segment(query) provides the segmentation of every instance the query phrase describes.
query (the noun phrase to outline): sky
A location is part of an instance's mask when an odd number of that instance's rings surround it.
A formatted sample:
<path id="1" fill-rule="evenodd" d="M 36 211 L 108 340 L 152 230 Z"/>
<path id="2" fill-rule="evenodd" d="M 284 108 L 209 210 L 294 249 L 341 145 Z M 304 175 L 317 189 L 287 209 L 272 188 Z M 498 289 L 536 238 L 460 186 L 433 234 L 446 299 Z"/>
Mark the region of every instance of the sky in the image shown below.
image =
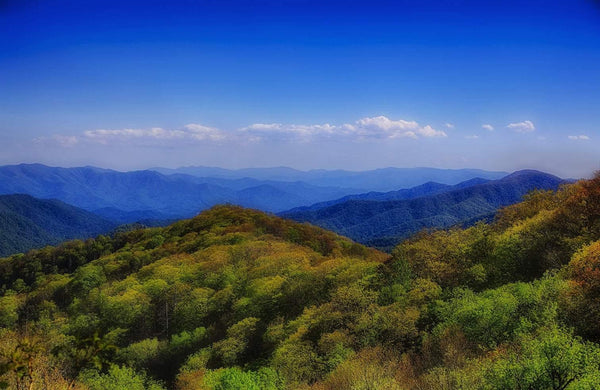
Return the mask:
<path id="1" fill-rule="evenodd" d="M 539 169 L 566 177 L 585 177 L 600 168 L 600 1 L 585 0 L 477 1 L 457 0 L 383 1 L 271 0 L 241 1 L 106 1 L 0 0 L 0 164 L 41 163 L 56 166 L 92 165 L 120 170 L 197 165 L 231 168 L 285 166 L 308 170 L 316 168 L 360 170 L 389 167 L 477 168 L 495 170 Z"/>

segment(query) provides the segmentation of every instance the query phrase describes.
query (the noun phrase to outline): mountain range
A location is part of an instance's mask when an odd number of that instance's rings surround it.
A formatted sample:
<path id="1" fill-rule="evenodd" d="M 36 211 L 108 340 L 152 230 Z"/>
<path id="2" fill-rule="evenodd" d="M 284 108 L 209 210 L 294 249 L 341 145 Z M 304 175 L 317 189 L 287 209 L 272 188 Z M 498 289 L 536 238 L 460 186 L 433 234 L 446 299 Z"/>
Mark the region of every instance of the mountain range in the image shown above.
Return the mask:
<path id="1" fill-rule="evenodd" d="M 0 256 L 58 243 L 66 239 L 91 237 L 112 232 L 117 226 L 126 225 L 123 229 L 139 226 L 163 226 L 176 220 L 194 215 L 217 204 L 234 204 L 279 214 L 284 217 L 321 226 L 366 244 L 386 249 L 399 240 L 423 228 L 438 228 L 490 218 L 499 207 L 517 202 L 527 192 L 534 189 L 556 189 L 563 179 L 536 171 L 521 171 L 497 180 L 492 180 L 498 173 L 470 170 L 400 169 L 393 168 L 359 173 L 346 171 L 298 171 L 287 168 L 255 169 L 235 171 L 199 167 L 193 172 L 182 173 L 165 170 L 161 173 L 153 170 L 122 172 L 92 167 L 56 168 L 34 163 L 0 167 L 0 194 L 28 194 L 2 196 L 3 206 L 0 215 Z M 412 177 L 419 172 L 426 174 L 417 186 L 384 192 L 348 187 L 320 186 L 302 181 L 292 181 L 301 177 L 314 182 L 329 176 L 333 182 L 342 182 L 349 185 L 365 185 L 377 175 L 389 175 L 394 172 L 399 176 L 394 180 L 416 180 Z M 200 177 L 187 174 L 194 172 L 222 177 Z M 444 183 L 423 180 L 432 176 L 443 179 Z M 454 183 L 457 177 L 468 177 L 465 181 Z M 483 173 L 485 177 L 468 176 Z M 252 175 L 256 177 L 236 177 L 241 175 Z"/>
<path id="2" fill-rule="evenodd" d="M 509 172 L 493 171 L 488 171 L 477 169 L 443 169 L 422 167 L 410 168 L 399 168 L 391 167 L 364 171 L 328 170 L 319 169 L 306 171 L 301 171 L 286 167 L 264 168 L 251 168 L 232 170 L 220 168 L 191 166 L 174 169 L 160 168 L 151 169 L 164 174 L 184 174 L 199 177 L 225 178 L 230 179 L 252 178 L 260 180 L 289 181 L 298 181 L 317 186 L 329 186 L 347 188 L 362 189 L 354 193 L 374 191 L 390 191 L 417 186 L 431 181 L 443 184 L 453 185 L 477 177 L 492 180 L 506 176 Z"/>
<path id="3" fill-rule="evenodd" d="M 535 190 L 555 190 L 566 181 L 550 174 L 531 170 L 524 170 L 516 172 L 498 180 L 486 181 L 477 180 L 463 183 L 443 191 L 442 187 L 431 184 L 419 190 L 423 193 L 431 192 L 432 194 L 411 199 L 410 195 L 419 191 L 398 191 L 386 194 L 366 194 L 362 196 L 345 198 L 326 204 L 317 205 L 304 210 L 300 209 L 292 210 L 279 215 L 301 222 L 307 222 L 331 230 L 365 244 L 388 249 L 402 239 L 424 228 L 444 228 L 463 223 L 472 223 L 479 219 L 489 218 L 498 208 L 519 202 L 526 193 Z M 408 198 L 401 199 L 402 195 Z"/>
<path id="4" fill-rule="evenodd" d="M 448 192 L 452 190 L 466 188 L 491 181 L 490 180 L 481 178 L 474 178 L 455 185 L 448 185 L 435 182 L 430 182 L 410 188 L 387 192 L 372 192 L 348 195 L 341 198 L 323 202 L 316 203 L 312 205 L 299 207 L 286 211 L 286 213 L 291 213 L 303 211 L 308 211 L 321 209 L 330 206 L 352 200 L 388 201 L 397 200 L 406 200 L 411 199 Z"/>
<path id="5" fill-rule="evenodd" d="M 476 177 L 495 178 L 505 174 L 478 170 L 444 170 L 429 168 L 402 169 L 392 168 L 361 172 L 319 170 L 306 172 L 285 168 L 250 169 L 237 171 L 207 168 L 172 170 L 161 169 L 123 172 L 93 167 L 61 168 L 35 164 L 21 164 L 0 167 L 0 194 L 25 193 L 41 199 L 57 199 L 67 203 L 121 222 L 134 222 L 138 219 L 168 219 L 188 217 L 217 204 L 230 203 L 272 212 L 281 212 L 292 208 L 340 198 L 347 195 L 379 190 L 384 187 L 391 187 L 395 190 L 421 184 L 434 179 L 441 184 L 453 184 Z M 207 175 L 201 177 L 190 173 Z"/>
<path id="6" fill-rule="evenodd" d="M 0 388 L 13 389 L 165 390 L 288 389 L 326 390 L 353 389 L 596 389 L 600 376 L 600 271 L 600 175 L 554 191 L 538 192 L 503 210 L 492 223 L 422 233 L 400 243 L 389 255 L 326 230 L 238 206 L 216 206 L 188 220 L 180 220 L 167 227 L 126 231 L 81 242 L 73 241 L 0 259 Z M 499 180 L 405 201 L 349 201 L 381 204 L 392 202 L 455 202 L 458 208 L 475 196 L 496 205 L 525 190 L 559 185 L 561 179 L 538 172 L 518 172 Z"/>
<path id="7" fill-rule="evenodd" d="M 122 172 L 92 167 L 64 168 L 50 167 L 39 164 L 23 164 L 0 167 L 0 194 L 25 193 L 42 199 L 57 199 L 89 211 L 125 222 L 133 222 L 140 218 L 153 219 L 168 219 L 188 217 L 217 204 L 230 203 L 275 212 L 336 198 L 352 193 L 361 192 L 362 189 L 343 188 L 328 186 L 317 186 L 301 182 L 281 182 L 244 178 L 240 179 L 202 178 L 182 174 L 166 175 L 151 170 Z"/>

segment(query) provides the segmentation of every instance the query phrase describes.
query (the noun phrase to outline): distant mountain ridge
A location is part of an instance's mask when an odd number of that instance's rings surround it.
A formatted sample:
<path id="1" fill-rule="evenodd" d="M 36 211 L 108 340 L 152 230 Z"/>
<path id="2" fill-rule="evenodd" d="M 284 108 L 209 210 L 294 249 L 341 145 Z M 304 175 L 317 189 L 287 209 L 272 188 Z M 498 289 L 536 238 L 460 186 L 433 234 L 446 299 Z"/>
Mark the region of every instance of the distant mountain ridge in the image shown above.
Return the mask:
<path id="1" fill-rule="evenodd" d="M 121 172 L 90 167 L 70 168 L 49 167 L 39 164 L 23 164 L 0 167 L 0 194 L 26 193 L 38 198 L 47 199 L 57 199 L 89 211 L 97 212 L 108 217 L 120 213 L 119 219 L 123 222 L 135 222 L 127 219 L 141 214 L 148 218 L 159 216 L 170 219 L 192 216 L 203 210 L 222 203 L 231 203 L 273 212 L 285 210 L 301 205 L 310 204 L 328 199 L 333 199 L 361 190 L 321 186 L 316 186 L 299 182 L 281 182 L 250 179 L 229 179 L 201 178 L 180 174 L 167 176 L 151 170 L 141 171 Z"/>
<path id="2" fill-rule="evenodd" d="M 72 168 L 54 168 L 36 164 L 0 167 L 0 192 L 30 191 L 31 195 L 1 195 L 0 214 L 0 255 L 22 251 L 72 238 L 85 238 L 110 231 L 117 226 L 138 223 L 145 226 L 163 226 L 173 221 L 220 203 L 237 204 L 266 211 L 277 212 L 287 208 L 280 215 L 300 221 L 313 223 L 372 246 L 385 248 L 419 229 L 429 227 L 442 228 L 457 224 L 470 224 L 480 219 L 491 219 L 497 208 L 520 201 L 522 195 L 533 189 L 555 189 L 563 180 L 554 176 L 535 171 L 518 171 L 497 181 L 477 177 L 452 185 L 430 182 L 411 188 L 387 192 L 371 192 L 346 195 L 347 189 L 316 186 L 302 182 L 281 182 L 248 178 L 235 179 L 203 178 L 181 174 L 165 175 L 152 171 L 119 172 L 92 167 Z M 55 197 L 61 200 L 35 199 L 32 195 L 45 198 Z"/>
<path id="3" fill-rule="evenodd" d="M 64 203 L 57 200 L 40 200 L 28 195 L 20 194 L 0 196 L 0 257 L 48 245 L 55 245 L 63 241 L 70 239 L 93 237 L 110 231 L 115 228 L 117 224 L 102 218 L 92 213 Z"/>
<path id="4" fill-rule="evenodd" d="M 506 176 L 509 172 L 488 171 L 477 169 L 444 169 L 420 167 L 414 168 L 397 168 L 393 167 L 362 171 L 328 170 L 323 169 L 303 171 L 285 167 L 267 168 L 251 168 L 235 170 L 229 170 L 221 168 L 203 167 L 184 167 L 176 169 L 156 168 L 151 169 L 167 175 L 178 174 L 183 174 L 201 177 L 226 178 L 230 179 L 251 178 L 263 180 L 290 181 L 299 181 L 318 186 L 335 186 L 339 187 L 363 189 L 355 193 L 372 191 L 385 192 L 406 188 L 414 187 L 431 181 L 443 184 L 452 185 L 477 177 L 493 180 Z"/>
<path id="5" fill-rule="evenodd" d="M 352 200 L 392 201 L 393 200 L 407 200 L 447 192 L 456 189 L 466 188 L 472 186 L 489 182 L 489 180 L 481 178 L 474 178 L 460 183 L 453 186 L 434 182 L 430 182 L 411 188 L 387 192 L 371 192 L 367 193 L 350 195 L 334 200 L 317 203 L 310 206 L 303 206 L 289 210 L 283 213 L 290 213 L 302 211 L 311 211 L 316 210 Z"/>
<path id="6" fill-rule="evenodd" d="M 140 219 L 173 219 L 189 217 L 217 204 L 235 204 L 271 212 L 277 212 L 339 198 L 349 195 L 373 191 L 381 187 L 381 182 L 396 189 L 412 186 L 411 183 L 423 184 L 433 176 L 445 184 L 453 184 L 479 176 L 496 177 L 502 173 L 476 170 L 442 170 L 430 168 L 401 169 L 393 168 L 362 172 L 320 170 L 305 172 L 286 168 L 252 169 L 236 171 L 208 168 L 201 172 L 230 177 L 200 177 L 178 172 L 167 175 L 153 170 L 124 172 L 92 167 L 63 168 L 51 167 L 40 164 L 22 164 L 0 167 L 0 194 L 25 193 L 41 199 L 56 199 L 123 223 L 136 222 Z M 257 177 L 246 177 L 251 174 Z"/>
<path id="7" fill-rule="evenodd" d="M 281 216 L 303 222 L 308 222 L 349 237 L 359 242 L 382 247 L 389 247 L 400 240 L 424 228 L 443 228 L 462 223 L 476 221 L 478 217 L 487 218 L 499 208 L 520 201 L 525 194 L 533 190 L 554 190 L 567 181 L 552 175 L 530 169 L 513 173 L 503 178 L 436 194 L 412 199 L 383 201 L 352 199 L 326 207 L 301 211 L 282 212 Z"/>

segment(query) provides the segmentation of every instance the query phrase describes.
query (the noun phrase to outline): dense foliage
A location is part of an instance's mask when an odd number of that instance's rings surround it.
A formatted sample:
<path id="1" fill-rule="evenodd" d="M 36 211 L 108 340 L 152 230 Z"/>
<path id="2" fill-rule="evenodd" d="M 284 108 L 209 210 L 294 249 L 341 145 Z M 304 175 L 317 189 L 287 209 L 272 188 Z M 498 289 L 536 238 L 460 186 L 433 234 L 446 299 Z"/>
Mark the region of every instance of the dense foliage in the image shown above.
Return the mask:
<path id="1" fill-rule="evenodd" d="M 77 241 L 0 260 L 0 368 L 5 385 L 12 388 L 149 389 L 596 389 L 600 384 L 600 176 L 559 189 L 532 193 L 521 203 L 503 209 L 492 223 L 445 231 L 423 232 L 399 245 L 390 256 L 352 242 L 329 232 L 238 207 L 220 206 L 169 227 L 139 230 L 82 242 Z"/>

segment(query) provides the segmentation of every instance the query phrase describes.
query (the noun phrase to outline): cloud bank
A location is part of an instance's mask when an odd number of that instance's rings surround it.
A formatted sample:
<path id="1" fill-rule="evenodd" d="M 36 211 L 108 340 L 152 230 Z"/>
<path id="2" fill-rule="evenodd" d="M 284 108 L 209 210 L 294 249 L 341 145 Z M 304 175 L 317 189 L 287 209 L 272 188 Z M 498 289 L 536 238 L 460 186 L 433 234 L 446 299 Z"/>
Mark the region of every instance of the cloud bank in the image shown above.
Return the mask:
<path id="1" fill-rule="evenodd" d="M 104 145 L 120 143 L 150 145 L 155 144 L 171 144 L 181 142 L 215 142 L 219 143 L 230 142 L 261 142 L 265 141 L 284 142 L 308 142 L 326 139 L 352 141 L 379 140 L 407 138 L 414 139 L 425 138 L 448 137 L 444 131 L 438 130 L 429 125 L 422 125 L 415 121 L 409 121 L 401 119 L 393 120 L 385 116 L 364 117 L 354 122 L 340 125 L 324 124 L 309 124 L 256 123 L 238 129 L 229 131 L 194 123 L 188 124 L 179 129 L 165 129 L 158 127 L 147 129 L 106 129 L 88 130 L 79 135 L 54 135 L 50 137 L 41 137 L 33 140 L 38 143 L 45 142 L 67 147 L 83 143 L 92 143 Z"/>

